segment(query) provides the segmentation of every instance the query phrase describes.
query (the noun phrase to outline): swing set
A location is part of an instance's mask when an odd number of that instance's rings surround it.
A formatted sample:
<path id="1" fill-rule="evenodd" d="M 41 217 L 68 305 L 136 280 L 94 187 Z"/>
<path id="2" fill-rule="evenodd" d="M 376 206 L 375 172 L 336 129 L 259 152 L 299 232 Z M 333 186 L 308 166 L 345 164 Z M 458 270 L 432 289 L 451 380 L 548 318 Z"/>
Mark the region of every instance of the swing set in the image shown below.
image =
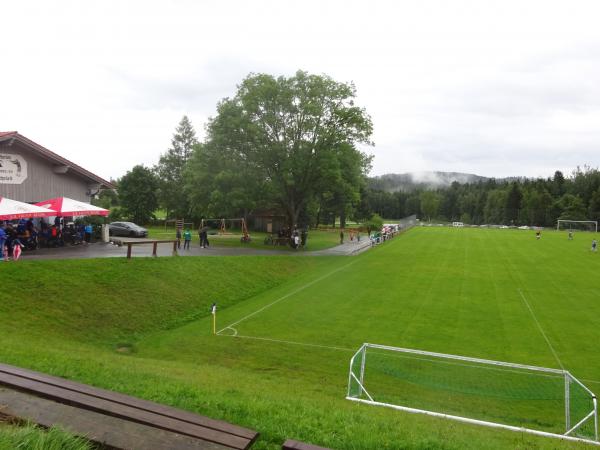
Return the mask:
<path id="1" fill-rule="evenodd" d="M 230 235 L 235 234 L 227 230 L 235 229 L 235 225 L 239 225 L 242 235 L 240 239 L 241 243 L 249 243 L 251 240 L 250 236 L 245 219 L 243 218 L 238 218 L 228 219 L 224 218 L 218 219 L 213 219 L 210 218 L 206 219 L 201 219 L 201 228 L 209 227 L 213 224 L 218 223 L 219 235 Z"/>

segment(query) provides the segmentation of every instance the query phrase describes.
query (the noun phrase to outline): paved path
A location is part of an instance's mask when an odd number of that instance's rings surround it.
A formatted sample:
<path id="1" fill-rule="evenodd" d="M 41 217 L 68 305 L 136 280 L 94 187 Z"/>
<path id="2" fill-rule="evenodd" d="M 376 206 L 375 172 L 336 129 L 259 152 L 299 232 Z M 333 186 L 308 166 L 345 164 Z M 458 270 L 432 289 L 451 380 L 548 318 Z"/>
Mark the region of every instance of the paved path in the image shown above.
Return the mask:
<path id="1" fill-rule="evenodd" d="M 323 256 L 327 255 L 348 256 L 356 254 L 370 248 L 370 242 L 364 240 L 359 243 L 355 241 L 342 244 L 332 248 L 316 251 L 307 251 L 303 250 L 289 251 L 238 247 L 212 246 L 206 249 L 200 248 L 197 243 L 188 250 L 179 249 L 179 255 L 184 256 L 242 256 L 265 255 L 310 256 Z M 51 259 L 75 259 L 121 257 L 125 257 L 127 252 L 127 246 L 120 246 L 103 243 L 95 243 L 87 245 L 66 246 L 59 248 L 45 248 L 34 251 L 23 252 L 21 259 L 26 260 Z M 132 257 L 152 257 L 152 245 L 133 245 L 132 250 Z M 159 257 L 172 256 L 172 244 L 158 244 L 157 253 Z"/>

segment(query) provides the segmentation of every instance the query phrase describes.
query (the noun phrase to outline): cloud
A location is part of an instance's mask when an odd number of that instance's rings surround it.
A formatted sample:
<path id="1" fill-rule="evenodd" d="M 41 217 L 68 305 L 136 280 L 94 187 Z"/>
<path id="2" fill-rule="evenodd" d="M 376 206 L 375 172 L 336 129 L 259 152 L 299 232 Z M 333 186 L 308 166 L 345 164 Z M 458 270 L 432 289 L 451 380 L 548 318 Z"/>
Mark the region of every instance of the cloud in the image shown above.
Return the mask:
<path id="1" fill-rule="evenodd" d="M 6 69 L 1 74 L 0 129 L 14 129 L 107 178 L 121 176 L 136 163 L 153 164 L 168 147 L 173 131 L 183 115 L 188 114 L 201 138 L 206 119 L 215 114 L 217 102 L 235 93 L 237 85 L 252 71 L 288 76 L 301 69 L 357 84 L 358 102 L 373 117 L 376 147 L 364 149 L 375 156 L 373 174 L 429 170 L 470 172 L 490 176 L 551 174 L 556 168 L 566 172 L 578 165 L 599 166 L 600 74 L 600 5 L 597 1 L 579 0 L 573 4 L 555 0 L 485 2 L 432 0 L 417 2 L 378 1 L 372 4 L 354 0 L 294 3 L 267 1 L 262 2 L 128 1 L 107 0 L 98 4 L 36 1 L 6 3 L 3 33 L 11 38 L 0 42 Z"/>
<path id="2" fill-rule="evenodd" d="M 410 108 L 397 115 L 395 124 L 385 124 L 397 134 L 380 140 L 385 148 L 376 148 L 375 173 L 379 174 L 389 172 L 394 160 L 402 162 L 406 170 L 433 170 L 462 171 L 497 177 L 512 175 L 539 176 L 549 175 L 558 169 L 569 171 L 578 165 L 589 164 L 597 167 L 600 163 L 600 130 L 595 124 L 600 123 L 600 88 L 595 81 L 600 78 L 600 43 L 589 43 L 585 45 L 573 44 L 556 51 L 539 54 L 533 59 L 513 59 L 510 63 L 483 70 L 475 76 L 464 75 L 442 83 L 419 89 L 424 101 L 414 101 Z"/>
<path id="3" fill-rule="evenodd" d="M 175 70 L 160 74 L 144 71 L 128 71 L 118 67 L 111 67 L 106 69 L 119 94 L 113 98 L 117 105 L 136 109 L 147 110 L 166 108 L 180 109 L 186 111 L 194 111 L 207 115 L 214 113 L 218 101 L 235 94 L 236 86 L 257 65 L 251 61 L 241 61 L 233 59 L 222 58 L 209 60 L 202 64 L 192 65 Z"/>

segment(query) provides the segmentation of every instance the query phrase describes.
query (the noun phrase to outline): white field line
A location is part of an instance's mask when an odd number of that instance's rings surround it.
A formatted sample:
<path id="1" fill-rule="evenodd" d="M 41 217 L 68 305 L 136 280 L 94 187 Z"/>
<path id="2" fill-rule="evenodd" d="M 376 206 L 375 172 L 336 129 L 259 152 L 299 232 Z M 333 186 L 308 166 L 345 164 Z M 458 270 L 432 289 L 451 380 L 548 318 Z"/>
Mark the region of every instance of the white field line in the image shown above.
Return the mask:
<path id="1" fill-rule="evenodd" d="M 429 362 L 439 364 L 443 364 L 453 366 L 458 366 L 486 370 L 490 370 L 505 373 L 513 373 L 521 375 L 525 375 L 555 379 L 564 379 L 564 375 L 551 374 L 545 374 L 525 369 L 521 370 L 508 369 L 508 368 L 501 366 L 494 366 L 482 364 L 477 365 L 452 361 L 445 361 L 441 359 L 435 359 L 411 356 L 404 354 L 393 354 L 390 352 L 386 353 L 371 350 L 368 354 L 375 354 L 387 357 L 410 359 L 412 360 Z"/>
<path id="2" fill-rule="evenodd" d="M 237 334 L 221 334 L 221 336 L 228 337 L 264 341 L 269 342 L 308 347 L 350 352 L 355 352 L 356 349 L 352 349 L 343 347 L 329 346 L 320 344 L 316 344 L 292 341 L 263 337 L 242 335 L 238 335 L 236 329 L 229 327 L 228 328 L 232 330 Z M 407 356 L 391 355 L 384 354 L 379 352 L 374 352 L 380 355 L 397 357 L 409 359 L 423 360 L 437 362 L 433 360 Z M 600 384 L 599 380 L 579 379 L 582 381 L 592 383 Z M 489 370 L 501 370 L 488 367 L 478 366 L 472 366 L 474 367 Z M 471 367 L 470 365 L 446 362 L 445 364 L 459 365 L 467 367 Z M 523 372 L 515 371 L 509 371 L 516 373 L 523 375 Z M 552 377 L 547 375 L 541 375 L 547 377 Z M 538 373 L 534 375 L 541 376 Z M 502 369 L 503 372 L 508 370 Z"/>
<path id="3" fill-rule="evenodd" d="M 257 340 L 270 342 L 287 344 L 294 345 L 311 347 L 316 348 L 320 348 L 339 351 L 355 352 L 355 349 L 351 349 L 347 348 L 331 346 L 316 344 L 305 343 L 292 341 L 282 340 L 270 338 L 249 336 L 241 335 L 222 335 L 222 336 L 238 338 L 247 339 Z"/>
<path id="4" fill-rule="evenodd" d="M 225 327 L 224 329 L 219 331 L 217 334 L 221 333 L 221 331 L 228 330 L 232 330 L 233 332 L 234 333 L 230 335 L 226 335 L 229 336 L 233 337 L 237 336 L 237 329 L 236 329 L 232 327 Z"/>
<path id="5" fill-rule="evenodd" d="M 562 370 L 566 370 L 565 369 L 561 361 L 540 324 L 532 309 L 524 295 L 521 289 L 519 287 L 518 291 L 522 299 L 530 312 L 533 319 L 551 351 L 559 365 Z"/>
<path id="6" fill-rule="evenodd" d="M 230 324 L 217 332 L 219 334 L 228 328 L 231 328 L 236 325 L 258 314 L 276 304 L 323 280 L 340 271 L 345 269 L 351 265 L 357 262 L 359 260 L 355 260 L 328 273 L 298 288 L 293 291 L 288 293 L 274 301 L 253 312 L 242 318 Z"/>

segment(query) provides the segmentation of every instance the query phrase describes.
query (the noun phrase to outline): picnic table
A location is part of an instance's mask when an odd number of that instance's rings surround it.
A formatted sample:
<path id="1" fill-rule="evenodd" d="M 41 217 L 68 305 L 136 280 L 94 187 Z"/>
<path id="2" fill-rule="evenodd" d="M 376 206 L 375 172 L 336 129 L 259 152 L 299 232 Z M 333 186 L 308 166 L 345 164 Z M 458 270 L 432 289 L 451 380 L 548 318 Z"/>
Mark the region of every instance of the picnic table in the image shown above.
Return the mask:
<path id="1" fill-rule="evenodd" d="M 285 246 L 289 244 L 290 240 L 290 238 L 285 236 L 281 237 L 273 235 L 269 235 L 265 238 L 264 242 L 266 245 L 281 246 Z"/>
<path id="2" fill-rule="evenodd" d="M 173 243 L 173 250 L 172 255 L 175 256 L 177 255 L 177 240 L 173 239 L 160 239 L 138 238 L 112 238 L 112 241 L 118 245 L 127 245 L 127 259 L 131 259 L 132 253 L 132 246 L 136 245 L 153 244 L 153 251 L 152 256 L 157 258 L 157 245 L 161 243 Z"/>

